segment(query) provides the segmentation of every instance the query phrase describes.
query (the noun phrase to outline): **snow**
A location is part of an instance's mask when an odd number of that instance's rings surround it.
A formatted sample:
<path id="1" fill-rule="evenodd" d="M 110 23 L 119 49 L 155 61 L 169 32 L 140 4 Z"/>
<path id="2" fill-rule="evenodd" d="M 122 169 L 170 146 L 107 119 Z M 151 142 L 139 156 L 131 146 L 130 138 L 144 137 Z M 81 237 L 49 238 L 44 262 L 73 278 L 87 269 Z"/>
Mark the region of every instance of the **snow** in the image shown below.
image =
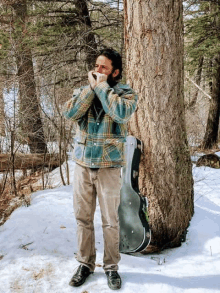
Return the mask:
<path id="1" fill-rule="evenodd" d="M 9 219 L 0 229 L 0 268 L 0 293 L 7 293 L 19 292 L 26 293 L 60 293 L 75 292 L 83 293 L 112 292 L 108 287 L 102 267 L 103 247 L 103 241 L 99 206 L 96 207 L 95 222 L 97 257 L 97 266 L 94 274 L 89 277 L 85 284 L 77 288 L 70 287 L 68 283 L 78 265 L 75 256 L 77 250 L 76 239 L 76 225 L 72 205 L 72 186 L 63 186 L 59 176 L 59 170 L 55 169 L 49 176 L 50 184 L 57 188 L 37 192 L 32 195 L 31 205 L 27 207 L 23 206 L 14 211 Z M 122 287 L 120 292 L 157 293 L 175 293 L 184 292 L 191 293 L 220 292 L 220 233 L 219 229 L 220 219 L 220 169 L 213 169 L 206 167 L 197 167 L 194 164 L 193 169 L 195 197 L 195 212 L 188 230 L 187 238 L 180 248 L 168 249 L 159 254 L 143 255 L 139 253 L 132 255 L 121 254 L 120 268 L 119 272 L 122 278 Z M 70 163 L 70 180 L 74 175 L 74 163 Z"/>

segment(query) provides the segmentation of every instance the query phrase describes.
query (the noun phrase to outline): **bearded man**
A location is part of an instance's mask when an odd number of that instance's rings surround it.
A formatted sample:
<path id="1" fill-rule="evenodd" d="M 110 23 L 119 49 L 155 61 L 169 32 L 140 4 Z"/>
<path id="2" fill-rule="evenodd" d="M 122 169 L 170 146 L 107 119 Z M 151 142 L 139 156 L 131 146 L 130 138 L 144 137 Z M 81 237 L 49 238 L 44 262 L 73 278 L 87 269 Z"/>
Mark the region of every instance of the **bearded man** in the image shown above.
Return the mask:
<path id="1" fill-rule="evenodd" d="M 72 119 L 78 123 L 78 128 L 75 137 L 75 141 L 73 158 L 76 163 L 73 186 L 74 210 L 77 223 L 78 252 L 76 258 L 80 264 L 76 272 L 73 276 L 69 284 L 75 287 L 82 285 L 90 274 L 94 272 L 96 257 L 94 226 L 94 214 L 96 206 L 96 197 L 98 197 L 101 212 L 104 241 L 104 247 L 103 268 L 107 277 L 108 285 L 113 290 L 121 288 L 121 279 L 118 273 L 118 264 L 120 260 L 119 245 L 119 230 L 118 209 L 120 201 L 121 177 L 120 179 L 121 167 L 125 165 L 124 156 L 124 144 L 126 140 L 127 130 L 126 124 L 135 110 L 137 103 L 137 96 L 133 90 L 127 85 L 119 84 L 122 74 L 122 59 L 119 53 L 112 49 L 108 48 L 103 50 L 99 53 L 95 63 L 95 68 L 88 73 L 88 77 L 89 85 L 78 89 L 74 90 L 72 98 L 65 105 L 63 114 L 68 119 Z"/>

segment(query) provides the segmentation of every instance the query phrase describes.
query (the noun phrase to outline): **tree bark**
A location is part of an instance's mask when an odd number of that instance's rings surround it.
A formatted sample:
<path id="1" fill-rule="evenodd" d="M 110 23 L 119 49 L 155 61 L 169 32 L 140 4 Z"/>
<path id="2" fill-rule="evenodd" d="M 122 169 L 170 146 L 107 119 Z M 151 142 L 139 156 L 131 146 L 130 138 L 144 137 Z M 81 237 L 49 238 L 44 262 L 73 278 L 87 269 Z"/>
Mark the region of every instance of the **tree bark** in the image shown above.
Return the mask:
<path id="1" fill-rule="evenodd" d="M 198 69 L 197 70 L 196 74 L 195 83 L 199 86 L 200 86 L 201 80 L 202 70 L 204 58 L 202 55 L 199 59 Z M 190 108 L 194 109 L 194 108 L 196 104 L 199 90 L 200 89 L 196 88 L 192 98 L 188 106 L 188 108 Z"/>
<path id="2" fill-rule="evenodd" d="M 208 149 L 217 148 L 218 146 L 218 133 L 219 127 L 220 105 L 220 52 L 214 59 L 213 64 L 213 68 L 214 74 L 213 72 L 212 89 L 212 98 L 210 101 L 209 111 L 205 134 L 201 147 L 204 149 Z"/>
<path id="3" fill-rule="evenodd" d="M 19 83 L 19 95 L 20 107 L 19 111 L 20 117 L 20 126 L 22 131 L 22 135 L 26 137 L 31 153 L 43 153 L 47 151 L 44 134 L 42 121 L 40 113 L 39 102 L 37 98 L 36 88 L 34 76 L 34 71 L 31 50 L 28 45 L 25 41 L 27 30 L 26 26 L 27 12 L 27 5 L 26 0 L 21 0 L 23 1 L 18 1 L 11 6 L 14 8 L 17 24 L 22 30 L 17 29 L 16 50 L 16 60 L 18 73 Z"/>
<path id="4" fill-rule="evenodd" d="M 88 69 L 91 70 L 94 66 L 95 59 L 97 52 L 97 46 L 94 33 L 92 30 L 92 26 L 91 22 L 88 8 L 87 4 L 87 0 L 76 0 L 75 5 L 77 11 L 82 24 L 84 27 L 84 33 L 82 29 L 82 33 L 84 34 L 84 46 L 86 57 L 86 64 L 88 65 Z"/>
<path id="5" fill-rule="evenodd" d="M 0 80 L 0 136 L 5 136 L 5 117 L 4 106 L 3 91 L 3 82 L 2 84 Z M 1 148 L 0 151 L 1 153 Z"/>
<path id="6" fill-rule="evenodd" d="M 149 216 L 152 233 L 152 239 L 151 244 L 159 248 L 179 246 L 184 239 L 189 222 L 194 212 L 193 199 L 193 188 L 192 169 L 185 127 L 183 87 L 183 27 L 182 4 L 181 0 L 172 1 L 164 0 L 146 1 L 124 0 L 125 22 L 125 41 L 128 83 L 136 90 L 139 95 L 138 107 L 129 124 L 129 132 L 143 141 L 144 145 L 143 154 L 140 166 L 140 189 L 143 195 L 148 197 L 149 205 Z"/>
<path id="7" fill-rule="evenodd" d="M 201 147 L 204 149 L 218 148 L 218 133 L 219 127 L 220 105 L 220 51 L 218 51 L 212 63 L 212 73 L 213 79 L 212 77 L 212 82 L 210 82 L 210 86 L 212 98 L 210 102 L 209 110 L 206 128 L 205 134 Z M 220 23 L 219 11 L 220 7 L 217 2 L 215 3 L 210 3 L 210 12 L 214 14 L 215 14 L 214 24 L 218 27 L 219 27 Z"/>

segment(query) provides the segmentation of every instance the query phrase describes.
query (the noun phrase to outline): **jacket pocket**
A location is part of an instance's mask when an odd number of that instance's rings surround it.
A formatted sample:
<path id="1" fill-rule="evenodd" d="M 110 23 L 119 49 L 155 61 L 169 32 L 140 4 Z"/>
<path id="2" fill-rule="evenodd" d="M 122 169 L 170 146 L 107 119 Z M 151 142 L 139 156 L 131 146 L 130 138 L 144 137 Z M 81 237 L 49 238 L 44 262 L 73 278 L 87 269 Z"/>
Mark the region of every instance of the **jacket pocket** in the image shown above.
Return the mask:
<path id="1" fill-rule="evenodd" d="M 74 140 L 74 157 L 79 160 L 83 158 L 85 152 L 86 140 L 86 135 L 80 134 L 79 132 L 78 136 L 77 134 Z"/>
<path id="2" fill-rule="evenodd" d="M 119 162 L 123 161 L 124 147 L 124 145 L 125 139 L 120 137 L 121 138 L 116 138 L 106 139 L 104 143 L 103 156 L 103 161 L 106 162 L 112 161 L 113 162 Z"/>

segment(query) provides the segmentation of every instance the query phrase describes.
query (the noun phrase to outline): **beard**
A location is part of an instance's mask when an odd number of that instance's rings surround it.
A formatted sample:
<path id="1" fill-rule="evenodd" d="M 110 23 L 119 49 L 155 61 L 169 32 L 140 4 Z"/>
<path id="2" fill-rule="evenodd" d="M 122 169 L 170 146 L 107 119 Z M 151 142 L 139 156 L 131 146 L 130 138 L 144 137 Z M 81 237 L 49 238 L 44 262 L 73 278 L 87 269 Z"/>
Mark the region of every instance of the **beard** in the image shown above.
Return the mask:
<path id="1" fill-rule="evenodd" d="M 117 83 L 116 79 L 114 78 L 112 73 L 111 73 L 108 75 L 107 82 L 111 88 L 112 87 L 115 86 Z"/>

